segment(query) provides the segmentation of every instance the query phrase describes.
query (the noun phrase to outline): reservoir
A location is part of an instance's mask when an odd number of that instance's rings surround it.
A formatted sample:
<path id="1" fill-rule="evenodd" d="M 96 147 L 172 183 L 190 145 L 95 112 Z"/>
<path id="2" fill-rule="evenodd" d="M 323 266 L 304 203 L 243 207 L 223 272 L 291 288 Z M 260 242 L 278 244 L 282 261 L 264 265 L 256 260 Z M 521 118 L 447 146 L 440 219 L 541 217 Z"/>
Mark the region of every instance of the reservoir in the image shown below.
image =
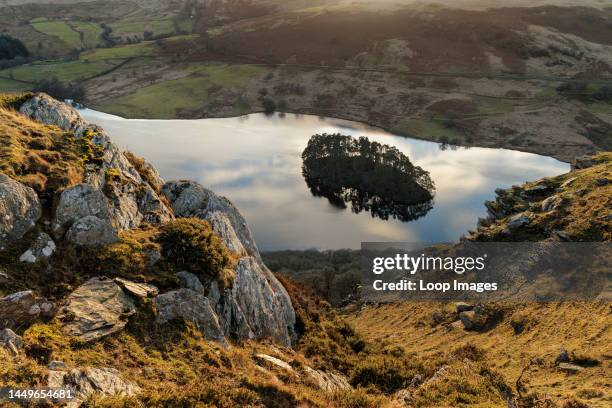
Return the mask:
<path id="1" fill-rule="evenodd" d="M 362 241 L 447 242 L 457 240 L 470 229 L 475 229 L 478 218 L 487 216 L 483 201 L 495 198 L 494 190 L 569 171 L 570 165 L 545 156 L 503 149 L 471 148 L 451 148 L 437 143 L 403 137 L 355 122 L 307 115 L 255 114 L 234 118 L 185 120 L 150 120 L 126 119 L 88 109 L 80 110 L 85 119 L 104 128 L 118 146 L 143 157 L 154 165 L 165 180 L 182 179 L 194 180 L 231 200 L 246 218 L 261 250 L 359 248 Z M 313 196 L 302 174 L 302 154 L 312 136 L 318 133 L 340 133 L 357 137 L 364 136 L 370 140 L 396 147 L 416 165 L 429 172 L 436 187 L 433 208 L 416 220 L 405 222 L 391 218 L 386 220 L 374 216 L 366 210 L 355 214 L 350 207 L 343 209 L 333 205 L 325 198 Z"/>

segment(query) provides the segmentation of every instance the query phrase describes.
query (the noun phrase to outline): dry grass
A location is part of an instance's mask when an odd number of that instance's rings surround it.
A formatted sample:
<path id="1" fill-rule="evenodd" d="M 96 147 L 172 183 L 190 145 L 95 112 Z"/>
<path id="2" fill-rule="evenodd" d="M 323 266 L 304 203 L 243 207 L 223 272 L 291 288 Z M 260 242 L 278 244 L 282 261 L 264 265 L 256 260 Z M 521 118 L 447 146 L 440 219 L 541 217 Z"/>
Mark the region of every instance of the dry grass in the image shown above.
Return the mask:
<path id="1" fill-rule="evenodd" d="M 531 366 L 524 376 L 528 393 L 546 396 L 562 404 L 564 400 L 576 397 L 589 397 L 589 405 L 593 407 L 609 406 L 610 390 L 609 372 L 612 365 L 609 345 L 612 341 L 612 310 L 609 305 L 602 303 L 576 303 L 522 304 L 510 305 L 505 318 L 495 327 L 484 333 L 470 332 L 433 323 L 432 314 L 436 312 L 440 314 L 449 313 L 454 306 L 435 303 L 406 303 L 366 308 L 347 317 L 348 321 L 369 341 L 389 345 L 397 345 L 424 359 L 439 358 L 441 351 L 469 345 L 482 351 L 487 369 L 499 372 L 513 388 L 523 369 L 536 359 L 539 363 Z M 569 351 L 600 361 L 599 365 L 589 367 L 575 375 L 568 375 L 558 370 L 553 364 L 562 346 Z M 520 334 L 516 334 L 512 324 L 516 320 L 531 322 Z M 463 380 L 471 382 L 481 375 L 478 370 L 471 367 Z M 431 400 L 432 405 L 436 398 L 428 391 L 424 392 Z M 454 389 L 459 384 L 449 380 L 449 386 Z M 488 394 L 484 393 L 480 402 L 484 402 Z"/>
<path id="2" fill-rule="evenodd" d="M 62 131 L 56 127 L 44 125 L 27 119 L 11 109 L 0 108 L 0 171 L 33 188 L 41 195 L 49 197 L 60 190 L 80 182 L 83 177 L 83 169 L 82 150 L 80 144 L 74 139 L 70 133 Z"/>

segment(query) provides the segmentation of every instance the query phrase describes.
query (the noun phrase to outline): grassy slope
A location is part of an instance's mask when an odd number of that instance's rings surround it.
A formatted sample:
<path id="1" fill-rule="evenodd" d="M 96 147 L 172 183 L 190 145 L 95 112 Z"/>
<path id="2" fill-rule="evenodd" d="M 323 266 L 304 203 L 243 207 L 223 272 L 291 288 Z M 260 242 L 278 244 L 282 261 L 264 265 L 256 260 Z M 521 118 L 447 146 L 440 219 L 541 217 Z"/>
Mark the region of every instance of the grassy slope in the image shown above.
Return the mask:
<path id="1" fill-rule="evenodd" d="M 164 82 L 144 87 L 139 89 L 131 95 L 107 101 L 96 107 L 100 110 L 129 117 L 150 118 L 163 118 L 176 117 L 179 112 L 184 109 L 195 109 L 206 105 L 209 101 L 209 90 L 214 86 L 220 86 L 230 88 L 243 88 L 247 82 L 265 72 L 264 68 L 244 65 L 194 65 L 186 67 L 182 70 L 192 72 L 188 77 Z"/>
<path id="2" fill-rule="evenodd" d="M 82 45 L 79 34 L 75 31 L 64 21 L 43 21 L 41 22 L 35 22 L 31 24 L 34 29 L 46 35 L 57 37 L 61 41 L 62 41 L 71 49 L 77 49 L 82 47 Z"/>

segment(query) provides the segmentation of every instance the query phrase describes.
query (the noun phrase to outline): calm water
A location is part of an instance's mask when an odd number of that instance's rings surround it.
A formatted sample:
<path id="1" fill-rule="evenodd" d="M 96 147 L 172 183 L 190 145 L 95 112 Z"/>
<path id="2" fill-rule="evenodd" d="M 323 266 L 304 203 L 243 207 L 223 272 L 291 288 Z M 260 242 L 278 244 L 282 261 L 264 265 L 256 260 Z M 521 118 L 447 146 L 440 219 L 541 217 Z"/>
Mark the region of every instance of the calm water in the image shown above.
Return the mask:
<path id="1" fill-rule="evenodd" d="M 475 226 L 478 218 L 487 214 L 483 202 L 494 197 L 494 190 L 542 177 L 560 174 L 569 171 L 569 165 L 547 157 L 507 150 L 478 148 L 451 150 L 441 150 L 438 144 L 398 136 L 354 122 L 311 116 L 268 116 L 256 114 L 238 118 L 189 120 L 129 120 L 90 110 L 82 110 L 82 114 L 88 120 L 104 127 L 119 146 L 142 156 L 155 165 L 165 179 L 193 179 L 235 202 L 249 223 L 261 250 L 322 248 L 359 248 L 362 241 L 442 242 L 455 240 Z M 353 214 L 350 209 L 342 210 L 332 206 L 326 199 L 312 196 L 303 178 L 301 170 L 301 154 L 313 134 L 324 132 L 361 136 L 397 147 L 415 163 L 429 172 L 437 187 L 434 207 L 426 216 L 405 224 L 395 220 L 384 221 L 365 212 Z"/>

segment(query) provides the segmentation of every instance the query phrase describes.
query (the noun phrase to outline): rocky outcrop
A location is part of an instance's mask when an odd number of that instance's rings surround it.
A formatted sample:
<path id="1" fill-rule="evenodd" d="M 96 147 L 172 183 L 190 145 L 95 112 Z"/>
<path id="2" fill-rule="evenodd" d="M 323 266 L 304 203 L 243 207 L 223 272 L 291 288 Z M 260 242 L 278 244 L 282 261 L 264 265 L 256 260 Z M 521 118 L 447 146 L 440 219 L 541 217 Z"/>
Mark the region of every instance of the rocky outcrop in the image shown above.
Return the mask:
<path id="1" fill-rule="evenodd" d="M 0 249 L 3 249 L 6 245 L 22 238 L 35 224 L 41 216 L 42 212 L 41 205 L 37 196 L 34 190 L 0 173 Z"/>
<path id="2" fill-rule="evenodd" d="M 210 222 L 214 230 L 224 241 L 228 248 L 240 256 L 235 268 L 235 279 L 232 287 L 221 291 L 216 281 L 202 282 L 205 294 L 217 315 L 225 336 L 241 340 L 253 338 L 270 338 L 287 345 L 291 344 L 294 337 L 295 314 L 286 290 L 263 263 L 246 221 L 232 203 L 224 197 L 220 197 L 193 181 L 175 181 L 164 184 L 162 192 L 168 199 L 177 217 L 197 217 Z M 192 283 L 189 287 L 194 288 Z"/>
<path id="3" fill-rule="evenodd" d="M 37 299 L 34 295 L 32 291 L 23 291 L 14 293 L 0 299 L 0 327 L 6 328 L 22 326 L 31 322 L 39 316 L 50 317 L 54 310 L 54 304 L 44 299 Z"/>
<path id="4" fill-rule="evenodd" d="M 85 342 L 93 341 L 123 329 L 127 323 L 127 319 L 137 311 L 134 302 L 113 280 L 98 277 L 90 279 L 69 295 L 66 306 L 62 308 L 58 316 L 63 325 L 62 329 L 65 333 Z"/>
<path id="5" fill-rule="evenodd" d="M 157 322 L 161 324 L 177 318 L 181 318 L 194 323 L 202 332 L 207 339 L 224 343 L 226 342 L 224 333 L 219 323 L 218 317 L 213 309 L 209 300 L 202 294 L 190 289 L 184 288 L 177 290 L 165 293 L 158 296 L 155 301 L 158 312 Z"/>
<path id="6" fill-rule="evenodd" d="M 77 111 L 66 104 L 52 98 L 45 94 L 38 94 L 22 104 L 19 111 L 24 115 L 38 122 L 57 126 L 65 130 L 74 132 L 78 136 L 82 135 L 83 131 L 90 125 L 80 116 Z"/>
<path id="7" fill-rule="evenodd" d="M 86 217 L 95 217 L 100 220 L 106 222 L 112 229 L 111 220 L 111 215 L 106 197 L 101 191 L 88 184 L 78 184 L 62 192 L 55 213 L 55 218 L 53 226 L 53 230 L 57 237 L 61 237 L 74 223 Z"/>
<path id="8" fill-rule="evenodd" d="M 48 386 L 51 388 L 69 388 L 74 390 L 75 394 L 73 399 L 68 401 L 66 407 L 69 408 L 75 408 L 80 407 L 87 398 L 94 394 L 99 394 L 108 396 L 117 395 L 131 396 L 137 394 L 142 390 L 135 384 L 121 378 L 119 371 L 112 368 L 82 368 L 69 371 L 57 370 L 50 370 L 48 377 Z"/>
<path id="9" fill-rule="evenodd" d="M 94 216 L 87 216 L 80 219 L 73 224 L 67 232 L 65 237 L 66 241 L 82 246 L 100 246 L 116 242 L 118 239 L 117 233 L 108 220 L 104 220 Z"/>
<path id="10" fill-rule="evenodd" d="M 21 262 L 34 263 L 42 259 L 47 259 L 55 252 L 56 246 L 53 240 L 47 233 L 41 232 L 34 241 L 31 245 L 29 249 L 24 252 L 19 258 Z"/>
<path id="11" fill-rule="evenodd" d="M 89 215 L 97 216 L 105 221 L 107 212 L 114 228 L 121 230 L 138 227 L 144 222 L 159 224 L 172 219 L 172 211 L 161 201 L 157 192 L 162 182 L 157 172 L 147 171 L 147 178 L 142 176 L 102 129 L 85 121 L 75 109 L 44 94 L 38 94 L 24 103 L 20 109 L 21 113 L 34 120 L 59 127 L 65 130 L 74 132 L 77 138 L 86 138 L 96 153 L 95 163 L 86 164 L 85 180 L 89 194 L 98 198 L 97 205 L 106 209 L 99 208 L 101 216 L 92 213 L 82 214 L 80 218 Z M 58 214 L 58 223 L 61 227 L 64 221 L 62 214 Z M 70 192 L 84 192 L 85 187 L 81 186 Z M 85 205 L 89 205 L 93 201 L 87 201 Z M 77 212 L 84 209 L 77 207 Z M 153 186 L 148 182 L 149 178 Z"/>

